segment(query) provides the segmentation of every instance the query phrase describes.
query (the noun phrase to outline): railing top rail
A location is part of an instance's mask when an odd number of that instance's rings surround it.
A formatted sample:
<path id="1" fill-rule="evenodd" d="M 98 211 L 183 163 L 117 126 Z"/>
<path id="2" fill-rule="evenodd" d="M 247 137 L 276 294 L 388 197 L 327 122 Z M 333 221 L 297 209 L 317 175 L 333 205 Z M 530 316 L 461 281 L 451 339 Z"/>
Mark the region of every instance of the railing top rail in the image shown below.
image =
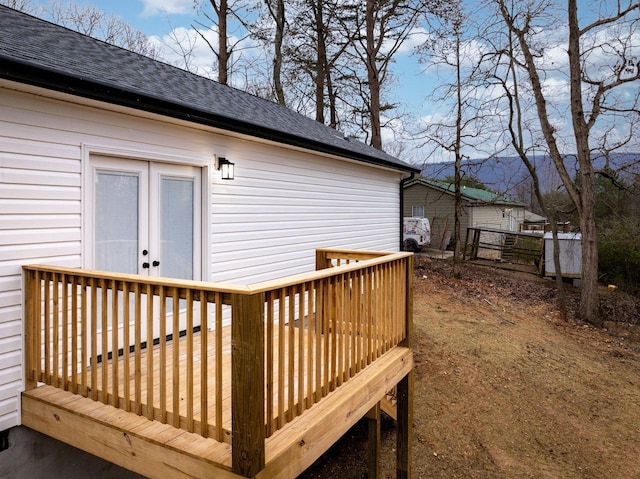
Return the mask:
<path id="1" fill-rule="evenodd" d="M 396 253 L 395 252 L 385 251 L 368 251 L 344 249 L 319 248 L 315 251 L 326 253 L 328 259 L 362 260 L 371 259 Z"/>
<path id="2" fill-rule="evenodd" d="M 153 277 L 131 274 L 118 273 L 83 269 L 57 266 L 34 264 L 23 265 L 23 270 L 28 271 L 33 271 L 50 272 L 73 275 L 77 277 L 101 279 L 133 282 L 146 285 L 185 288 L 210 292 L 214 292 L 244 294 L 253 294 L 246 285 L 238 285 L 181 279 L 176 279 L 161 277 Z"/>
<path id="3" fill-rule="evenodd" d="M 470 230 L 491 233 L 495 233 L 506 234 L 516 236 L 520 236 L 540 238 L 541 236 L 538 234 L 519 231 L 515 231 L 499 229 L 479 226 L 472 227 L 467 227 L 467 230 Z"/>
<path id="4" fill-rule="evenodd" d="M 323 269 L 312 272 L 289 276 L 281 278 L 253 284 L 246 286 L 251 293 L 260 293 L 291 286 L 316 280 L 324 279 L 329 277 L 349 272 L 361 270 L 369 267 L 387 263 L 411 256 L 414 253 L 402 252 L 395 253 L 382 253 L 383 256 L 379 256 L 369 259 L 330 268 Z"/>
<path id="5" fill-rule="evenodd" d="M 413 253 L 405 252 L 360 252 L 353 250 L 338 250 L 324 249 L 321 251 L 336 252 L 342 259 L 348 259 L 345 255 L 353 254 L 353 259 L 359 259 L 363 256 L 368 256 L 370 259 L 315 271 L 293 275 L 248 285 L 240 285 L 158 277 L 151 277 L 139 275 L 108 272 L 66 267 L 35 264 L 23 265 L 23 270 L 30 271 L 52 272 L 72 275 L 78 277 L 133 282 L 146 285 L 185 288 L 210 292 L 251 295 L 291 286 L 316 280 L 320 280 L 336 275 L 359 270 L 408 257 Z"/>

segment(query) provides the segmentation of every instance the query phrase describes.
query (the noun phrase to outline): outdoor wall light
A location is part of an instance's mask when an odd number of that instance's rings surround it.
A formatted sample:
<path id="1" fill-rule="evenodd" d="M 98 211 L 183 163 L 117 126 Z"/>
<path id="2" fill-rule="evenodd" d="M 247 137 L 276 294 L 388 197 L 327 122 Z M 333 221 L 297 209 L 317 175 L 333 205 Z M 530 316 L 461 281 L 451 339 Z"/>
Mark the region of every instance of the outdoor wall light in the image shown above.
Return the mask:
<path id="1" fill-rule="evenodd" d="M 230 161 L 223 157 L 217 157 L 217 168 L 221 173 L 221 178 L 224 180 L 234 180 L 234 163 Z"/>

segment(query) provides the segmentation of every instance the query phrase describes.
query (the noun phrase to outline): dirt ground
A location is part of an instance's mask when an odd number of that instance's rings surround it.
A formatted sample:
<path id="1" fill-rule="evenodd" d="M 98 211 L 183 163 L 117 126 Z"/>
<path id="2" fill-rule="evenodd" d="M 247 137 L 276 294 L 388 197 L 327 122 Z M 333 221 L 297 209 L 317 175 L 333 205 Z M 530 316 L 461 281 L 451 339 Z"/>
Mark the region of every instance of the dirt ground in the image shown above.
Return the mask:
<path id="1" fill-rule="evenodd" d="M 414 308 L 414 346 L 415 362 L 413 478 L 492 478 L 640 478 L 640 327 L 608 322 L 606 329 L 597 329 L 572 320 L 562 321 L 555 305 L 553 283 L 532 276 L 486 268 L 467 267 L 462 280 L 451 279 L 451 262 L 417 257 Z M 361 422 L 300 478 L 366 478 L 366 427 Z M 395 478 L 395 425 L 387 417 L 383 424 L 382 478 Z M 640 305 L 632 300 L 617 301 L 618 292 L 604 291 L 611 298 L 608 315 L 621 318 L 618 304 L 625 303 L 624 316 L 640 322 Z M 570 293 L 570 307 L 577 305 L 577 291 Z"/>

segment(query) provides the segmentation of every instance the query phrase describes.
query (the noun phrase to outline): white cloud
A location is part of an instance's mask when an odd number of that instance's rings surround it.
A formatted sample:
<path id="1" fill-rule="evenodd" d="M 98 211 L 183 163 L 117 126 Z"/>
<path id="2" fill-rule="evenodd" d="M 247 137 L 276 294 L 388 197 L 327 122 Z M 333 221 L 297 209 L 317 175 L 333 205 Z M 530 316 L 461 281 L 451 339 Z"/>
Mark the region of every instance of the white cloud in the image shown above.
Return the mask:
<path id="1" fill-rule="evenodd" d="M 398 53 L 403 54 L 410 54 L 414 52 L 417 47 L 423 44 L 432 38 L 432 34 L 430 33 L 424 28 L 420 26 L 413 29 L 401 46 L 398 50 Z"/>
<path id="2" fill-rule="evenodd" d="M 191 28 L 179 27 L 161 37 L 153 36 L 149 40 L 157 44 L 162 53 L 162 57 L 171 64 L 202 76 L 213 78 L 217 76 L 215 55 L 207 43 L 208 42 L 212 47 L 217 48 L 217 33 L 213 30 L 202 30 L 199 32 Z M 206 38 L 207 42 L 203 40 L 202 35 Z"/>
<path id="3" fill-rule="evenodd" d="M 194 3 L 193 0 L 142 0 L 144 7 L 142 14 L 142 16 L 148 17 L 160 14 L 188 14 L 192 12 Z"/>
<path id="4" fill-rule="evenodd" d="M 150 37 L 150 41 L 156 44 L 161 53 L 163 59 L 168 63 L 196 74 L 213 79 L 217 79 L 217 61 L 216 56 L 212 49 L 218 50 L 218 34 L 215 25 L 208 29 L 196 29 L 185 27 L 177 27 L 161 37 L 155 36 Z M 255 46 L 249 38 L 241 40 L 232 35 L 229 39 L 229 44 L 234 46 L 234 52 L 231 59 L 229 83 L 239 89 L 246 89 L 247 77 L 250 73 L 248 67 L 257 63 L 254 55 L 258 53 Z"/>

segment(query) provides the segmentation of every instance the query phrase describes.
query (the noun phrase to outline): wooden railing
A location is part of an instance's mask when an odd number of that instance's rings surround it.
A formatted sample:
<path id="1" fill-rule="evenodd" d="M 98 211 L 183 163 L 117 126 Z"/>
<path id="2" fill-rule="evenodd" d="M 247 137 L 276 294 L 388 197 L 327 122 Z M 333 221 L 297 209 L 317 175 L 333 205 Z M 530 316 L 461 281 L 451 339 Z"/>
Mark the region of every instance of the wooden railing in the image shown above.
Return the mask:
<path id="1" fill-rule="evenodd" d="M 237 286 L 42 266 L 25 266 L 26 384 L 29 390 L 42 382 L 219 441 L 231 441 L 234 471 L 250 477 L 264 467 L 264 440 L 348 381 L 391 348 L 405 343 L 410 331 L 412 255 L 407 253 L 381 253 L 317 250 L 315 272 L 247 286 Z"/>
<path id="2" fill-rule="evenodd" d="M 237 291 L 233 286 L 221 288 L 207 283 L 163 279 L 48 266 L 25 266 L 26 370 L 26 389 L 36 387 L 39 381 L 142 416 L 223 441 L 223 412 L 229 407 L 223 394 L 224 369 L 229 367 L 224 358 L 225 332 L 223 325 L 223 297 Z M 213 411 L 213 418 L 208 417 L 209 411 Z M 172 341 L 182 336 L 183 341 Z"/>
<path id="3" fill-rule="evenodd" d="M 335 266 L 312 273 L 274 282 L 252 285 L 251 289 L 264 292 L 266 304 L 266 384 L 268 389 L 266 399 L 266 433 L 270 435 L 344 383 L 406 337 L 407 253 L 392 254 L 346 251 L 317 250 L 317 258 L 321 258 L 317 265 L 328 265 L 332 260 Z"/>

